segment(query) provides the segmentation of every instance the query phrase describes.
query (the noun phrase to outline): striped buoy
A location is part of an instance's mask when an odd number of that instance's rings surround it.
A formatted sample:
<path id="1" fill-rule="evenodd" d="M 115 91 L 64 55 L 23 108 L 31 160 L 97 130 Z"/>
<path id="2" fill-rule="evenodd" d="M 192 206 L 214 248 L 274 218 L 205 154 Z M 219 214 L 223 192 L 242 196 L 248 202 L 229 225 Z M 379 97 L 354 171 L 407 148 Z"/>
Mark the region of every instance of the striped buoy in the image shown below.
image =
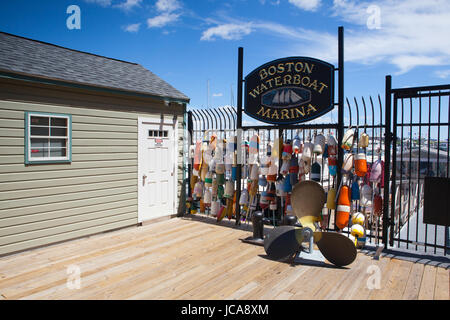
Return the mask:
<path id="1" fill-rule="evenodd" d="M 232 198 L 234 191 L 234 183 L 231 181 L 227 181 L 225 186 L 224 197 L 227 198 Z"/>
<path id="2" fill-rule="evenodd" d="M 366 155 L 363 153 L 358 153 L 355 157 L 355 161 L 354 159 L 355 165 L 355 171 L 356 175 L 360 177 L 364 177 L 366 175 L 368 168 L 367 170 L 367 166 Z"/>
<path id="3" fill-rule="evenodd" d="M 298 182 L 298 174 L 296 173 L 289 173 L 290 184 L 293 186 L 297 184 Z"/>
<path id="4" fill-rule="evenodd" d="M 259 167 L 257 163 L 253 163 L 251 167 L 251 171 L 250 178 L 252 181 L 255 180 L 257 181 L 259 176 Z"/>
<path id="5" fill-rule="evenodd" d="M 345 132 L 345 133 L 342 140 L 342 144 L 341 147 L 345 150 L 349 150 L 352 148 L 354 141 L 354 130 L 352 129 L 350 129 Z"/>
<path id="6" fill-rule="evenodd" d="M 278 174 L 278 167 L 276 163 L 274 162 L 272 162 L 269 168 L 267 176 L 267 181 L 271 182 L 275 182 Z"/>
<path id="7" fill-rule="evenodd" d="M 262 177 L 259 177 L 258 182 L 259 186 L 265 187 L 267 185 L 267 181 L 265 177 L 264 176 L 260 176 Z"/>
<path id="8" fill-rule="evenodd" d="M 372 164 L 369 179 L 369 181 L 375 183 L 380 182 L 382 176 L 383 168 L 383 164 L 381 160 L 377 160 Z"/>
<path id="9" fill-rule="evenodd" d="M 321 167 L 319 163 L 318 162 L 314 162 L 311 167 L 311 172 L 310 176 L 311 180 L 315 181 L 320 182 L 321 178 Z"/>
<path id="10" fill-rule="evenodd" d="M 285 159 L 282 160 L 282 165 L 280 170 L 281 174 L 286 175 L 288 172 L 289 174 L 290 163 L 290 159 L 287 160 Z"/>
<path id="11" fill-rule="evenodd" d="M 206 189 L 207 188 L 210 188 L 212 185 L 212 172 L 210 171 L 208 171 L 206 175 L 204 180 L 205 184 Z"/>
<path id="12" fill-rule="evenodd" d="M 195 184 L 194 191 L 195 196 L 199 199 L 202 197 L 203 193 L 203 186 L 202 182 L 199 181 Z"/>
<path id="13" fill-rule="evenodd" d="M 251 183 L 249 193 L 251 197 L 253 197 L 257 194 L 258 188 L 258 181 L 256 180 L 252 180 Z"/>
<path id="14" fill-rule="evenodd" d="M 211 192 L 212 192 L 212 196 L 215 197 L 217 196 L 218 186 L 217 178 L 215 176 L 212 181 Z"/>
<path id="15" fill-rule="evenodd" d="M 211 204 L 211 216 L 216 217 L 219 211 L 220 207 L 220 202 L 218 201 L 213 201 Z"/>
<path id="16" fill-rule="evenodd" d="M 222 205 L 221 205 L 219 210 L 217 214 L 217 222 L 220 222 L 224 217 L 226 213 L 225 208 L 226 210 L 226 207 Z"/>
<path id="17" fill-rule="evenodd" d="M 304 145 L 303 149 L 302 158 L 305 162 L 306 163 L 310 162 L 312 154 L 312 143 L 308 142 L 305 142 Z"/>
<path id="18" fill-rule="evenodd" d="M 270 210 L 274 211 L 277 210 L 277 202 L 273 200 L 270 202 L 269 209 Z"/>
<path id="19" fill-rule="evenodd" d="M 289 173 L 293 173 L 298 174 L 299 170 L 299 164 L 298 159 L 296 155 L 293 155 L 290 161 Z"/>
<path id="20" fill-rule="evenodd" d="M 331 176 L 336 176 L 337 174 L 337 161 L 336 157 L 333 156 L 328 158 L 328 169 Z"/>
<path id="21" fill-rule="evenodd" d="M 217 196 L 218 199 L 222 199 L 224 195 L 224 189 L 223 185 L 218 185 Z"/>
<path id="22" fill-rule="evenodd" d="M 258 157 L 259 147 L 259 137 L 256 133 L 250 140 L 249 147 L 249 163 L 252 164 L 256 163 Z"/>
<path id="23" fill-rule="evenodd" d="M 336 201 L 335 203 L 336 195 L 336 191 L 334 188 L 330 188 L 328 191 L 327 198 L 327 208 L 331 210 L 335 210 L 336 208 Z"/>
<path id="24" fill-rule="evenodd" d="M 261 193 L 260 202 L 260 206 L 262 210 L 263 210 L 269 207 L 269 199 L 267 195 L 267 193 L 268 192 L 264 191 Z"/>
<path id="25" fill-rule="evenodd" d="M 350 211 L 350 191 L 348 187 L 348 186 L 343 185 L 340 190 L 337 204 L 336 213 L 336 226 L 340 229 L 347 227 L 349 221 Z"/>
<path id="26" fill-rule="evenodd" d="M 217 184 L 220 185 L 224 185 L 225 183 L 225 174 L 216 174 Z"/>
<path id="27" fill-rule="evenodd" d="M 260 170 L 260 174 L 266 176 L 268 173 L 270 165 L 270 157 L 269 157 L 265 155 L 261 157 Z"/>
<path id="28" fill-rule="evenodd" d="M 289 160 L 291 158 L 293 151 L 292 144 L 290 140 L 283 144 L 282 160 Z"/>

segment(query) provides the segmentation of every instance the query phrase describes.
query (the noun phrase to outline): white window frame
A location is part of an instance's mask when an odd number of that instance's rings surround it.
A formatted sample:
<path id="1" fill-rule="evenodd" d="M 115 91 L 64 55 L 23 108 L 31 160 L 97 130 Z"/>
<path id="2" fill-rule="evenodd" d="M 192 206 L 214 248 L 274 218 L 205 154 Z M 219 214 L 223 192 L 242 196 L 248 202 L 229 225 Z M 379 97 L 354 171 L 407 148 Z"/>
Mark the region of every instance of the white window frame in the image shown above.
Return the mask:
<path id="1" fill-rule="evenodd" d="M 25 164 L 32 164 L 55 163 L 68 163 L 72 162 L 72 151 L 71 153 L 72 145 L 72 122 L 71 115 L 67 114 L 48 113 L 38 112 L 25 112 Z M 37 157 L 35 158 L 31 157 L 31 138 L 46 139 L 67 139 L 66 150 L 66 156 L 62 157 Z M 42 117 L 47 117 L 49 120 L 49 136 L 31 136 L 31 116 Z M 51 118 L 60 118 L 67 119 L 67 136 L 51 136 Z M 54 129 L 59 127 L 53 126 Z"/>

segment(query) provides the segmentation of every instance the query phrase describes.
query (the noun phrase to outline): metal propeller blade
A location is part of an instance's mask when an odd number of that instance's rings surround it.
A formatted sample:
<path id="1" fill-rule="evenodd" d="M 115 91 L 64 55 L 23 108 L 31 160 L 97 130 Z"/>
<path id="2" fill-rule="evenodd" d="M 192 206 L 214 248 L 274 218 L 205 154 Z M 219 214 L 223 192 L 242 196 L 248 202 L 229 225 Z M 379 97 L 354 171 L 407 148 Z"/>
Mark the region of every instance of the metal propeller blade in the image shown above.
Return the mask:
<path id="1" fill-rule="evenodd" d="M 292 226 L 281 226 L 273 229 L 265 236 L 264 241 L 264 247 L 267 254 L 270 259 L 277 260 L 284 260 L 294 255 L 298 251 L 301 244 L 303 240 L 302 229 Z"/>
<path id="2" fill-rule="evenodd" d="M 355 260 L 357 255 L 357 251 L 353 242 L 349 238 L 342 234 L 334 232 L 314 232 L 314 240 L 323 256 L 330 262 L 337 266 L 345 266 L 351 264 Z"/>

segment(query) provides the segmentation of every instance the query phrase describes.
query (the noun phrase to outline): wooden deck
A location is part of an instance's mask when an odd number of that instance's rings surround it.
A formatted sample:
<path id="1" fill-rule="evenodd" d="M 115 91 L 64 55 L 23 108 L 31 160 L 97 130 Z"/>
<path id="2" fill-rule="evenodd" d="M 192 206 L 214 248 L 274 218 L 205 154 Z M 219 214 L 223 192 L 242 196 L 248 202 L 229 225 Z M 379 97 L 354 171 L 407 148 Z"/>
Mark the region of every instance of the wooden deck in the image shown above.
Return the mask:
<path id="1" fill-rule="evenodd" d="M 239 239 L 250 235 L 251 231 L 226 226 L 226 220 L 220 224 L 206 222 L 201 219 L 177 218 L 145 226 L 121 230 L 68 242 L 0 258 L 0 299 L 200 299 L 415 299 L 440 299 L 449 300 L 449 270 L 442 268 L 400 260 L 387 258 L 374 259 L 360 252 L 354 263 L 347 268 L 336 268 L 331 265 L 325 267 L 300 264 L 294 265 L 268 260 L 262 247 L 242 243 Z M 81 289 L 69 289 L 67 285 L 73 283 L 75 274 L 67 271 L 80 270 Z M 369 287 L 377 284 L 374 278 L 377 274 L 381 275 L 378 289 Z"/>

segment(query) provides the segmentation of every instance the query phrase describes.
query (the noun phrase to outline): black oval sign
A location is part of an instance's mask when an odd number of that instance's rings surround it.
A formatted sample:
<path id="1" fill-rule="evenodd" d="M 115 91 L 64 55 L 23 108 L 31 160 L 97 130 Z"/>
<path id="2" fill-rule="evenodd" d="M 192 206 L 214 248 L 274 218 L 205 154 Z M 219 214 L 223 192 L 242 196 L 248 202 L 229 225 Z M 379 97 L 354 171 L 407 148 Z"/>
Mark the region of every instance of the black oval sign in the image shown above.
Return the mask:
<path id="1" fill-rule="evenodd" d="M 306 57 L 290 57 L 275 60 L 265 64 L 254 70 L 245 77 L 245 101 L 244 112 L 255 119 L 272 124 L 288 124 L 304 122 L 318 117 L 332 110 L 334 106 L 334 65 L 317 59 Z"/>

